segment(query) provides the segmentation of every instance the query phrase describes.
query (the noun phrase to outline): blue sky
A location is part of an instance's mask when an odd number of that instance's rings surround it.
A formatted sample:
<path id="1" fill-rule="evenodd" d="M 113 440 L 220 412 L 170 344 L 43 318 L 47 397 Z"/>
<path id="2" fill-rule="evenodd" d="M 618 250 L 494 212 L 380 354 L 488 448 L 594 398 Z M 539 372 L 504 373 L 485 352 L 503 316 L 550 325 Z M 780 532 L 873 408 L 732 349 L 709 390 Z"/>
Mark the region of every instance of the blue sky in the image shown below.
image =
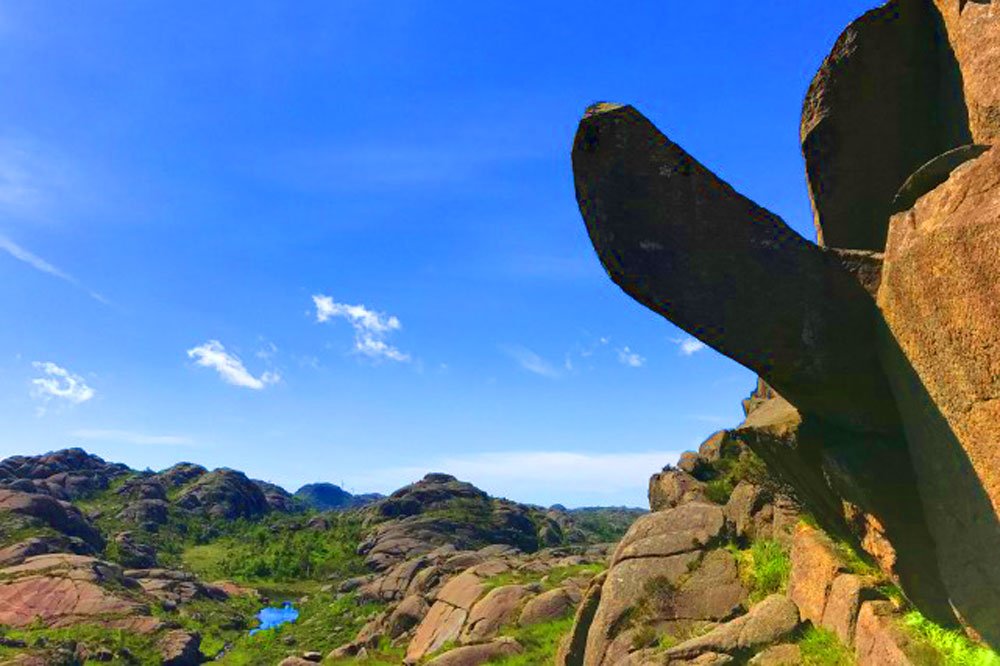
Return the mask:
<path id="1" fill-rule="evenodd" d="M 389 491 L 430 471 L 446 470 L 513 499 L 540 503 L 644 505 L 647 476 L 717 429 L 737 424 L 754 376 L 631 301 L 606 278 L 591 248 L 574 200 L 568 149 L 585 106 L 599 99 L 632 103 L 705 164 L 813 239 L 797 133 L 800 105 L 809 80 L 841 29 L 871 2 L 792 3 L 751 1 L 637 2 L 624 11 L 609 2 L 90 2 L 10 1 L 0 1 L 0 263 L 0 457 L 77 445 L 110 459 L 157 470 L 179 460 L 233 467 L 291 488 L 324 479 L 358 491 Z"/>

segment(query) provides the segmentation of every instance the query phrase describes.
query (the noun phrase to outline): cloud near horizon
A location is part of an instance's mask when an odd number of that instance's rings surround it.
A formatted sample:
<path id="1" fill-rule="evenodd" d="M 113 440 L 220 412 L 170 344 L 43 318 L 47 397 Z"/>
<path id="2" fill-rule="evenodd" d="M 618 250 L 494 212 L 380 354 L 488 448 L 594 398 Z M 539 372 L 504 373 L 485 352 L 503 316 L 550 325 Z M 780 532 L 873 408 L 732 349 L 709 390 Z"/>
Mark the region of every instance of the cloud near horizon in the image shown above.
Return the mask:
<path id="1" fill-rule="evenodd" d="M 96 395 L 96 391 L 85 383 L 83 378 L 52 362 L 33 362 L 33 367 L 42 372 L 45 376 L 32 379 L 32 395 L 47 402 L 53 399 L 64 400 L 72 404 L 79 404 L 89 401 Z"/>
<path id="2" fill-rule="evenodd" d="M 679 451 L 660 451 L 603 453 L 558 451 L 514 451 L 476 453 L 440 457 L 420 466 L 405 466 L 375 470 L 352 479 L 352 484 L 360 489 L 388 492 L 419 479 L 429 472 L 444 472 L 471 483 L 494 495 L 507 497 L 517 501 L 548 505 L 557 502 L 572 505 L 584 497 L 617 504 L 626 501 L 633 505 L 642 505 L 650 475 L 678 459 Z"/>
<path id="3" fill-rule="evenodd" d="M 268 385 L 275 384 L 280 381 L 280 376 L 276 372 L 267 371 L 256 377 L 248 371 L 239 357 L 226 351 L 225 347 L 217 340 L 210 340 L 205 343 L 186 351 L 188 357 L 195 360 L 197 365 L 215 369 L 225 382 L 235 386 L 257 390 L 262 390 Z"/>
<path id="4" fill-rule="evenodd" d="M 395 316 L 388 315 L 369 309 L 363 305 L 350 305 L 336 302 L 329 296 L 318 294 L 312 297 L 315 308 L 316 323 L 326 323 L 335 318 L 343 318 L 353 327 L 355 336 L 354 352 L 376 360 L 383 359 L 399 362 L 408 362 L 412 359 L 409 354 L 403 352 L 385 341 L 388 336 L 402 328 L 400 320 Z"/>

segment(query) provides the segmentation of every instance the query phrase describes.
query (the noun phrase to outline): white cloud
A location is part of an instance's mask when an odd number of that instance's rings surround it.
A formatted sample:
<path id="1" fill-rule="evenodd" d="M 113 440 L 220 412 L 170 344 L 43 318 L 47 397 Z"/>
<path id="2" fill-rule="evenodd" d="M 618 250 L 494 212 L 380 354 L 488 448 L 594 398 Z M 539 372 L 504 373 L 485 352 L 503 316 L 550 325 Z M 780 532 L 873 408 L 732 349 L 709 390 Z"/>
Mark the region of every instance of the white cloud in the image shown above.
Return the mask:
<path id="1" fill-rule="evenodd" d="M 256 377 L 247 370 L 239 357 L 226 351 L 223 345 L 218 340 L 210 340 L 205 343 L 187 351 L 188 357 L 194 359 L 198 365 L 215 369 L 225 382 L 233 385 L 254 390 L 260 390 L 271 384 L 280 382 L 280 376 L 274 372 L 264 372 L 260 377 Z"/>
<path id="2" fill-rule="evenodd" d="M 176 445 L 180 446 L 193 445 L 193 440 L 186 436 L 170 435 L 151 435 L 133 431 L 109 429 L 81 429 L 71 433 L 72 437 L 88 440 L 133 444 L 138 445 Z"/>
<path id="3" fill-rule="evenodd" d="M 314 295 L 313 300 L 316 310 L 315 314 L 317 323 L 324 323 L 336 318 L 343 318 L 353 327 L 355 336 L 355 352 L 373 359 L 385 359 L 400 362 L 407 362 L 411 360 L 410 355 L 385 342 L 388 336 L 402 327 L 399 318 L 371 310 L 362 305 L 349 305 L 335 302 L 330 296 Z"/>
<path id="4" fill-rule="evenodd" d="M 646 359 L 633 351 L 627 346 L 626 346 L 618 351 L 618 358 L 620 363 L 629 367 L 637 368 L 642 367 L 645 363 Z"/>
<path id="5" fill-rule="evenodd" d="M 478 453 L 432 459 L 425 464 L 376 470 L 352 479 L 352 483 L 360 488 L 390 491 L 420 478 L 428 472 L 444 472 L 474 484 L 495 495 L 546 505 L 557 502 L 573 505 L 587 504 L 624 503 L 636 506 L 645 505 L 645 493 L 650 475 L 678 459 L 680 451 L 662 451 L 599 453 L 562 451 L 514 451 Z"/>
<path id="6" fill-rule="evenodd" d="M 685 356 L 690 356 L 706 348 L 705 344 L 695 338 L 689 336 L 684 338 L 677 338 L 672 340 L 679 348 L 679 353 Z"/>
<path id="7" fill-rule="evenodd" d="M 71 275 L 61 270 L 52 264 L 17 244 L 0 233 L 0 249 L 16 259 L 40 271 L 69 283 L 85 291 L 94 299 L 108 306 L 109 301 L 102 295 L 87 288 Z"/>
<path id="8" fill-rule="evenodd" d="M 502 351 L 515 361 L 523 369 L 534 374 L 549 378 L 555 378 L 559 377 L 559 371 L 549 362 L 531 350 L 520 346 L 506 346 L 501 347 Z"/>
<path id="9" fill-rule="evenodd" d="M 94 389 L 87 385 L 83 378 L 51 362 L 34 362 L 33 366 L 45 375 L 31 380 L 34 397 L 47 401 L 54 399 L 64 400 L 72 404 L 80 404 L 92 399 L 96 393 Z"/>

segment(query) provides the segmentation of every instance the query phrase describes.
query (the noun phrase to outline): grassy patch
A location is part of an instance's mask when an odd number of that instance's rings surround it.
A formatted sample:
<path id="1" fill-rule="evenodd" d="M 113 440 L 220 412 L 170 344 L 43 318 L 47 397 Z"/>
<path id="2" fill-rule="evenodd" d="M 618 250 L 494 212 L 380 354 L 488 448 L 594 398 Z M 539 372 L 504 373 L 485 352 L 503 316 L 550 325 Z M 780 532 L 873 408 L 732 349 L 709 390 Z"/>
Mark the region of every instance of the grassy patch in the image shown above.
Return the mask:
<path id="1" fill-rule="evenodd" d="M 749 549 L 742 551 L 731 549 L 738 560 L 741 580 L 750 592 L 750 603 L 756 603 L 772 594 L 784 592 L 787 587 L 791 566 L 790 558 L 784 547 L 778 542 L 771 540 L 760 540 L 753 543 Z"/>
<path id="2" fill-rule="evenodd" d="M 316 592 L 297 605 L 300 614 L 298 620 L 251 636 L 244 630 L 233 642 L 229 650 L 219 659 L 219 663 L 240 666 L 260 664 L 276 664 L 288 655 L 304 651 L 318 651 L 324 654 L 352 640 L 362 625 L 383 609 L 383 605 L 372 603 L 359 603 L 354 595 L 345 595 L 338 597 L 330 593 Z"/>
<path id="3" fill-rule="evenodd" d="M 29 648 L 0 648 L 0 660 L 27 652 L 35 652 L 50 655 L 61 649 L 71 654 L 82 644 L 89 653 L 95 653 L 99 650 L 108 650 L 113 656 L 113 661 L 105 663 L 118 664 L 136 664 L 159 663 L 159 658 L 155 646 L 156 637 L 139 635 L 131 632 L 91 625 L 78 625 L 70 627 L 57 629 L 33 628 L 17 630 L 3 630 L 4 637 L 25 641 Z"/>
<path id="4" fill-rule="evenodd" d="M 605 570 L 606 565 L 599 563 L 558 567 L 555 567 L 544 574 L 535 572 L 511 571 L 488 578 L 484 583 L 487 590 L 510 585 L 522 585 L 534 583 L 540 583 L 544 592 L 561 586 L 566 580 L 579 576 L 595 576 Z"/>
<path id="5" fill-rule="evenodd" d="M 945 666 L 1000 666 L 1000 655 L 986 647 L 975 644 L 959 631 L 945 629 L 932 622 L 915 610 L 905 614 L 903 624 L 910 634 L 933 649 L 940 655 Z"/>
<path id="6" fill-rule="evenodd" d="M 855 666 L 854 657 L 847 647 L 843 645 L 834 633 L 828 630 L 810 625 L 803 633 L 798 643 L 801 651 L 804 666 Z"/>
<path id="7" fill-rule="evenodd" d="M 553 663 L 561 640 L 571 631 L 573 624 L 573 617 L 567 617 L 562 619 L 550 622 L 537 624 L 529 627 L 513 629 L 505 633 L 519 642 L 524 649 L 522 653 L 505 657 L 490 661 L 491 665 L 508 666 L 536 666 Z"/>

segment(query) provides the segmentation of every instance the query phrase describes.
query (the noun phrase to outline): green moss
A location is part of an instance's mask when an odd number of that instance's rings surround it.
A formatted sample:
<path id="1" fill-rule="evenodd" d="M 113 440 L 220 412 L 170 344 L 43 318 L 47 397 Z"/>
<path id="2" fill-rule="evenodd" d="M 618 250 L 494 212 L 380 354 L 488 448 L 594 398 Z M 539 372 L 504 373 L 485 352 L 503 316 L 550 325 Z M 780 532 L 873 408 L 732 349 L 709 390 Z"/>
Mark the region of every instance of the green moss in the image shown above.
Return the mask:
<path id="1" fill-rule="evenodd" d="M 705 485 L 704 490 L 706 498 L 710 501 L 717 504 L 726 504 L 730 498 L 735 486 L 729 478 L 718 478 L 708 481 Z"/>
<path id="2" fill-rule="evenodd" d="M 939 654 L 945 666 L 1000 666 L 1000 655 L 986 647 L 974 643 L 959 631 L 945 629 L 932 622 L 916 611 L 911 611 L 904 616 L 903 625 L 909 633 Z"/>
<path id="3" fill-rule="evenodd" d="M 848 648 L 842 644 L 834 633 L 828 630 L 810 625 L 802 634 L 798 642 L 801 652 L 804 666 L 854 666 L 855 662 L 852 654 Z"/>

